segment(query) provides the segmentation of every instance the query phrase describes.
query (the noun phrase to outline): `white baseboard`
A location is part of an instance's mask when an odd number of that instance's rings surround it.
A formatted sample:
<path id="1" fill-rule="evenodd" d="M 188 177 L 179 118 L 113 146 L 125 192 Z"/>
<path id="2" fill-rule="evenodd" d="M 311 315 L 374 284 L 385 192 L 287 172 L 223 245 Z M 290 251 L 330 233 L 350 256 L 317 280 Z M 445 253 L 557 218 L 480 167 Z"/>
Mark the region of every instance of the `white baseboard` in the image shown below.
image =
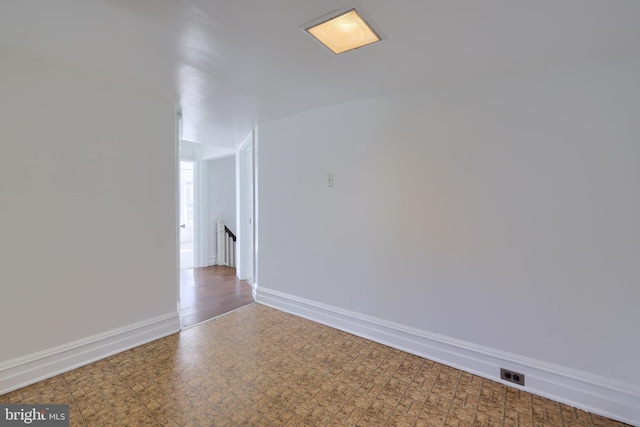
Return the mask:
<path id="1" fill-rule="evenodd" d="M 57 375 L 154 340 L 167 336 L 180 331 L 179 314 L 175 312 L 106 332 L 5 362 L 0 364 L 0 395 Z"/>
<path id="2" fill-rule="evenodd" d="M 212 255 L 214 256 L 209 256 L 208 261 L 208 266 L 210 266 L 217 265 L 218 257 L 217 255 Z"/>
<path id="3" fill-rule="evenodd" d="M 259 303 L 398 349 L 486 378 L 610 418 L 634 425 L 640 425 L 640 388 L 583 372 L 458 340 L 376 318 L 257 286 L 254 299 Z M 525 388 L 500 380 L 500 367 L 520 372 L 525 374 Z"/>

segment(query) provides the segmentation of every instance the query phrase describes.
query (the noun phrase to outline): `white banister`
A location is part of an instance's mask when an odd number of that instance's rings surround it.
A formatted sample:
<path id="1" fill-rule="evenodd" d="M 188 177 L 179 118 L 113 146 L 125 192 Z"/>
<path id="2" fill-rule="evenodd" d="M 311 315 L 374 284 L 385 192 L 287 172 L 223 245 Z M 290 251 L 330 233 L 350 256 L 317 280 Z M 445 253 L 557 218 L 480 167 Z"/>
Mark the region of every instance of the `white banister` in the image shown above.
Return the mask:
<path id="1" fill-rule="evenodd" d="M 222 214 L 220 214 L 217 223 L 217 246 L 218 258 L 217 265 L 225 265 L 235 267 L 235 243 L 236 237 L 225 225 Z"/>

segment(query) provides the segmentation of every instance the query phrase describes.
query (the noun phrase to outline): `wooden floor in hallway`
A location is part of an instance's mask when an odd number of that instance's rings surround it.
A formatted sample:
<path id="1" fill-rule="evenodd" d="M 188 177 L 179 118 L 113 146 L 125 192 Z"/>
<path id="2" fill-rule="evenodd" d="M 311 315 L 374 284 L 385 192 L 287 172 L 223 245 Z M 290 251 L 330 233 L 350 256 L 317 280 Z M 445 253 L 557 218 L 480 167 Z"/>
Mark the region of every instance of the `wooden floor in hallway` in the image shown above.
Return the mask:
<path id="1" fill-rule="evenodd" d="M 238 279 L 236 275 L 236 268 L 216 265 L 202 268 L 193 268 L 181 270 L 180 275 L 180 322 L 183 329 L 196 324 L 247 305 L 253 303 L 252 289 L 248 282 Z"/>

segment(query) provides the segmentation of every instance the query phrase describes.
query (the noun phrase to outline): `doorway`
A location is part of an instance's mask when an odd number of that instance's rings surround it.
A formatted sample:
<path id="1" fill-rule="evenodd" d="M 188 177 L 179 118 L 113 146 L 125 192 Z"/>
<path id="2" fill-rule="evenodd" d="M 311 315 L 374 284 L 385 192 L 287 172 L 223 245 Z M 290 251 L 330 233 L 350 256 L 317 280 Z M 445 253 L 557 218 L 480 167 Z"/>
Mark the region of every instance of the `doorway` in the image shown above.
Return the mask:
<path id="1" fill-rule="evenodd" d="M 253 289 L 250 284 L 236 276 L 237 270 L 233 265 L 228 265 L 220 256 L 220 250 L 217 246 L 217 223 L 220 217 L 224 218 L 224 224 L 234 233 L 240 233 L 236 230 L 238 189 L 237 156 L 229 155 L 208 159 L 206 147 L 183 142 L 179 146 L 178 178 L 179 260 L 179 312 L 181 328 L 185 329 L 196 325 L 201 322 L 254 302 Z"/>
<path id="2" fill-rule="evenodd" d="M 179 176 L 180 193 L 179 202 L 179 220 L 180 266 L 180 270 L 190 269 L 194 267 L 195 262 L 194 245 L 194 161 L 180 160 Z"/>

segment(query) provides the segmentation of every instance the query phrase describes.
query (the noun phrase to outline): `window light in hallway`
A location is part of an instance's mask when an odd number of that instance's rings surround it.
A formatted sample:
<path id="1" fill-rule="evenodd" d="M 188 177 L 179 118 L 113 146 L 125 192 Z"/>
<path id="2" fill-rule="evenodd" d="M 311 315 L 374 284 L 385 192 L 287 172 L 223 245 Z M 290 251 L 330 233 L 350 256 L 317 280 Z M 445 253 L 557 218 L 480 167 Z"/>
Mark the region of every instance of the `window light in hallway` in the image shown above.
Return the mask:
<path id="1" fill-rule="evenodd" d="M 380 41 L 380 37 L 363 18 L 359 15 L 355 9 L 350 10 L 313 26 L 306 28 L 306 31 L 328 48 L 335 54 L 339 54 L 371 44 Z"/>

